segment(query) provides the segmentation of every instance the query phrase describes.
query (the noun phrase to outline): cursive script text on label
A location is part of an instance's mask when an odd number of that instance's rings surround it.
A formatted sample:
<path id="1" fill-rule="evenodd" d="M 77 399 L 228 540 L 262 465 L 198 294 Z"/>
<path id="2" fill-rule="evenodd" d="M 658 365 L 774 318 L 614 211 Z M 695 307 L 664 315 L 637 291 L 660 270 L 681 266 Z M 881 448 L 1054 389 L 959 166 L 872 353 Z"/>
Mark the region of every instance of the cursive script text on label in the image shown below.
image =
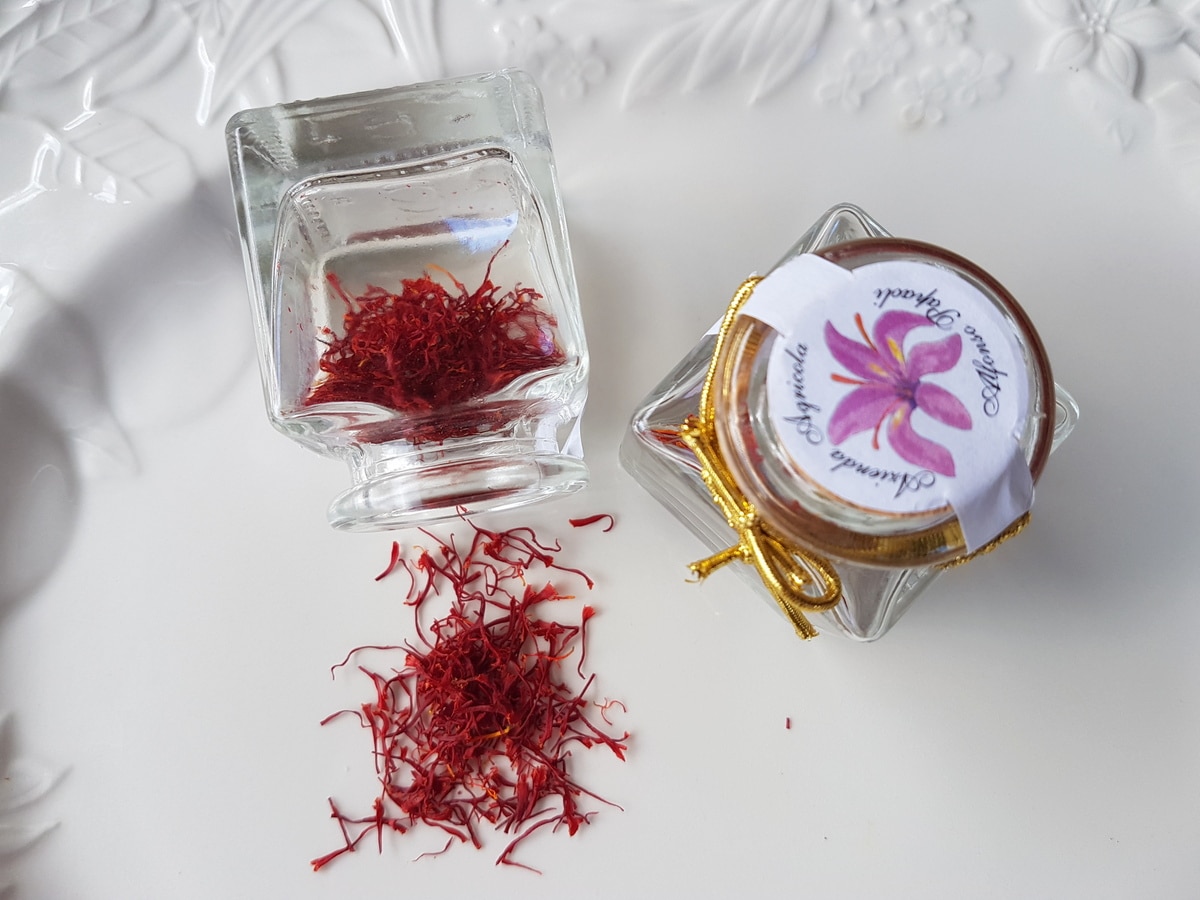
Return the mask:
<path id="1" fill-rule="evenodd" d="M 941 299 L 936 296 L 937 288 L 924 292 L 910 288 L 885 287 L 874 290 L 876 308 L 883 308 L 889 300 L 896 299 L 911 303 L 917 312 L 922 312 L 930 322 L 942 330 L 950 330 L 956 320 L 962 316 L 958 310 L 943 308 Z"/>
<path id="2" fill-rule="evenodd" d="M 879 468 L 857 460 L 839 450 L 835 450 L 829 455 L 834 464 L 831 468 L 833 472 L 847 470 L 868 479 L 876 480 L 880 484 L 896 484 L 895 498 L 899 498 L 903 493 L 910 492 L 914 493 L 933 486 L 937 480 L 936 474 L 926 469 L 921 469 L 914 472 L 905 472 Z"/>
<path id="3" fill-rule="evenodd" d="M 980 393 L 983 401 L 983 412 L 989 417 L 996 417 L 1000 410 L 1000 397 L 1002 389 L 1001 378 L 1008 378 L 1008 373 L 998 369 L 987 345 L 984 339 L 973 326 L 967 325 L 962 332 L 973 345 L 977 356 L 971 361 L 982 386 Z"/>
<path id="4" fill-rule="evenodd" d="M 793 361 L 789 381 L 796 412 L 794 415 L 784 416 L 783 421 L 795 427 L 799 435 L 812 444 L 820 444 L 824 439 L 824 435 L 813 419 L 813 414 L 820 412 L 820 406 L 808 400 L 805 381 L 805 370 L 808 348 L 806 344 L 799 342 L 784 352 Z"/>

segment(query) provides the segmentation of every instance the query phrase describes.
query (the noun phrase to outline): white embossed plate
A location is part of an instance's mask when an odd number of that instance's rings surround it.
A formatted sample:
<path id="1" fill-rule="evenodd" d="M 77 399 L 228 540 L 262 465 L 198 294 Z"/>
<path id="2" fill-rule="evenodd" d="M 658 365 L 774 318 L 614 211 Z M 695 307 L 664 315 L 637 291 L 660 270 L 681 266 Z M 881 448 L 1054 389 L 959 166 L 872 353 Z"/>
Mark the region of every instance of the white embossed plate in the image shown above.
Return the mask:
<path id="1" fill-rule="evenodd" d="M 1189 383 L 1198 308 L 1196 165 L 1200 143 L 1200 18 L 1185 0 L 1056 0 L 1007 5 L 973 0 L 290 0 L 8 0 L 0 3 L 0 660 L 0 881 L 15 897 L 770 896 L 1193 896 L 1200 885 L 1200 659 L 1195 652 L 1199 433 Z M 361 685 L 328 674 L 350 647 L 409 636 L 395 585 L 371 580 L 386 563 L 392 537 L 334 534 L 322 518 L 345 473 L 272 433 L 262 409 L 224 159 L 223 121 L 239 107 L 495 68 L 524 65 L 545 87 L 592 351 L 592 394 L 583 429 L 594 485 L 580 495 L 502 520 L 564 535 L 572 561 L 597 576 L 589 656 L 600 695 L 623 699 L 633 736 L 629 761 L 578 753 L 580 780 L 616 803 L 576 836 L 539 833 L 522 851 L 545 875 L 492 866 L 505 838 L 412 862 L 443 839 L 418 829 L 312 873 L 307 862 L 340 842 L 325 797 L 369 798 L 372 764 L 359 729 L 317 725 L 328 712 L 362 701 Z M 996 554 L 945 577 L 881 643 L 859 647 L 828 636 L 808 646 L 727 572 L 689 586 L 685 567 L 702 549 L 615 464 L 629 411 L 714 320 L 744 275 L 770 266 L 818 213 L 839 200 L 858 203 L 896 233 L 945 245 L 991 270 L 1039 325 L 1059 379 L 1081 401 L 1083 422 L 1045 474 L 1029 532 Z M 569 529 L 566 519 L 598 511 L 617 516 L 613 533 Z"/>

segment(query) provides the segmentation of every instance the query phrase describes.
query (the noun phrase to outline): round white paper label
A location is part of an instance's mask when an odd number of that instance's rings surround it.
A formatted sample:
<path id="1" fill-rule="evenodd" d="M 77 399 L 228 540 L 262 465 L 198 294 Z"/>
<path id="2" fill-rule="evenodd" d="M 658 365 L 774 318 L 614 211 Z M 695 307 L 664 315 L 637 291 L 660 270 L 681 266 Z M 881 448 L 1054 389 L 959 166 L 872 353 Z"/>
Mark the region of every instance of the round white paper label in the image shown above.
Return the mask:
<path id="1" fill-rule="evenodd" d="M 1026 421 L 1029 399 L 1024 359 L 1011 324 L 980 290 L 945 268 L 914 260 L 879 262 L 848 271 L 814 254 L 795 257 L 759 283 L 742 312 L 770 324 L 780 335 L 769 357 L 767 379 L 769 418 L 787 453 L 820 487 L 856 506 L 891 514 L 917 513 L 951 505 L 960 521 L 969 551 L 992 539 L 1033 504 L 1033 480 L 1018 442 Z"/>

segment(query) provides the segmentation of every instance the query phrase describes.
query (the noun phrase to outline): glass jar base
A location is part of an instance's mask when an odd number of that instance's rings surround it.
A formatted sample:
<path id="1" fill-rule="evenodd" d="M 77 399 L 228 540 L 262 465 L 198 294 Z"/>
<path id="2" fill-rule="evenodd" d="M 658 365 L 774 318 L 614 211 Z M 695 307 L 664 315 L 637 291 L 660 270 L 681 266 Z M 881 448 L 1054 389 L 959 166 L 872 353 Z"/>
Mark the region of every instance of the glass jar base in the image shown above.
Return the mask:
<path id="1" fill-rule="evenodd" d="M 521 455 L 476 457 L 383 474 L 358 484 L 335 499 L 328 510 L 329 523 L 336 529 L 347 531 L 381 531 L 431 523 L 460 516 L 519 507 L 557 495 L 574 492 L 585 486 L 588 480 L 588 470 L 582 459 L 566 454 L 531 454 Z"/>

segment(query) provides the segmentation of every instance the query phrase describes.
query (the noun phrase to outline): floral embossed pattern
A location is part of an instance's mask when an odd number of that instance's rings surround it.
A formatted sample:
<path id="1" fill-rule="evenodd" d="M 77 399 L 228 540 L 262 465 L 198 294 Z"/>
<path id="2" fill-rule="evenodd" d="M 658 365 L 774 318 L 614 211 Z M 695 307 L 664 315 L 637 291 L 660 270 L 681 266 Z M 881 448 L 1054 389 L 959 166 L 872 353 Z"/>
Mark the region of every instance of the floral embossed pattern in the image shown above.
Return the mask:
<path id="1" fill-rule="evenodd" d="M 614 4 L 603 20 L 583 14 L 589 3 L 538 4 L 514 2 L 492 4 L 498 11 L 494 31 L 500 47 L 500 62 L 524 66 L 541 79 L 547 91 L 575 99 L 611 80 L 619 81 L 621 102 L 626 106 L 654 101 L 672 93 L 694 91 L 728 81 L 744 86 L 747 101 L 758 102 L 801 84 L 815 85 L 817 99 L 853 112 L 869 105 L 892 110 L 897 122 L 910 127 L 938 124 L 951 115 L 1000 95 L 1011 60 L 1007 55 L 975 42 L 968 0 L 713 0 Z"/>
<path id="2" fill-rule="evenodd" d="M 1042 63 L 1050 68 L 1072 70 L 1089 65 L 1104 79 L 1126 93 L 1132 93 L 1137 84 L 1141 66 L 1139 53 L 1168 47 L 1179 41 L 1185 31 L 1182 20 L 1167 10 L 1154 5 L 1152 0 L 1037 0 L 1038 8 L 1059 27 L 1047 43 Z"/>
<path id="3" fill-rule="evenodd" d="M 530 70 L 549 94 L 575 102 L 612 83 L 624 105 L 654 101 L 676 91 L 694 91 L 729 81 L 743 84 L 747 101 L 760 101 L 797 86 L 806 86 L 821 103 L 850 112 L 870 110 L 911 128 L 937 126 L 1002 95 L 1012 65 L 1011 48 L 997 48 L 976 21 L 977 0 L 655 0 L 604 5 L 591 0 L 494 0 L 478 4 L 466 30 L 441 27 L 450 10 L 439 0 L 357 0 L 343 4 L 311 0 L 290 4 L 219 0 L 49 0 L 39 3 L 13 2 L 0 5 L 0 84 L 21 88 L 0 93 L 0 111 L 11 139 L 24 145 L 33 164 L 8 175 L 0 187 L 0 214 L 19 207 L 51 189 L 77 188 L 104 202 L 121 203 L 171 192 L 194 178 L 193 136 L 165 129 L 139 111 L 137 99 L 170 71 L 187 69 L 195 124 L 210 126 L 239 106 L 266 104 L 291 96 L 297 69 L 289 50 L 294 32 L 350 16 L 360 33 L 375 32 L 380 41 L 363 49 L 368 56 L 398 58 L 400 81 L 444 76 L 448 52 L 470 70 L 514 64 Z M 1084 103 L 1112 139 L 1126 147 L 1138 132 L 1137 107 L 1150 106 L 1160 116 L 1167 141 L 1186 150 L 1200 130 L 1196 8 L 1181 0 L 1026 0 L 1047 30 L 1041 57 L 1045 69 L 1095 75 Z M 49 114 L 43 102 L 44 92 L 75 97 L 74 111 Z M 453 52 L 465 43 L 474 48 L 469 56 Z M 491 59 L 477 51 L 491 43 Z"/>
<path id="4" fill-rule="evenodd" d="M 882 3 L 847 0 L 844 4 L 854 15 L 834 24 L 850 34 L 851 48 L 826 66 L 817 88 L 817 98 L 827 104 L 836 104 L 848 111 L 857 111 L 872 102 L 890 106 L 899 122 L 909 127 L 936 125 L 977 104 L 997 98 L 1003 91 L 1005 77 L 1012 64 L 1008 55 L 973 43 L 972 17 L 962 0 L 937 0 Z"/>
<path id="5" fill-rule="evenodd" d="M 1188 177 L 1190 187 L 1200 191 L 1200 6 L 1183 0 L 1029 0 L 1046 29 L 1040 64 L 1045 71 L 1071 77 L 1071 88 L 1080 109 L 1102 135 L 1122 150 L 1146 134 L 1159 135 Z"/>

